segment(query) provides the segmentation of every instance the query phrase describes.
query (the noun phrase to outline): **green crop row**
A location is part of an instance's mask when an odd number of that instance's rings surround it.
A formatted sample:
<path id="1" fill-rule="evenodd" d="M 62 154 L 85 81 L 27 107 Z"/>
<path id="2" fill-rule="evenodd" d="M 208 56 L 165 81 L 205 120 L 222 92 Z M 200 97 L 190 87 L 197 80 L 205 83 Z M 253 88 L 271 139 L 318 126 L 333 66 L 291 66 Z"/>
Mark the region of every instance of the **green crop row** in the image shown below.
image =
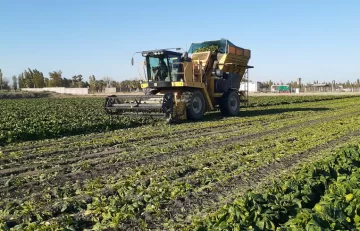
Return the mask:
<path id="1" fill-rule="evenodd" d="M 360 97 L 356 95 L 320 95 L 294 96 L 284 95 L 280 95 L 278 96 L 253 96 L 249 97 L 249 106 L 251 107 L 268 106 L 276 105 L 291 104 L 298 103 L 311 102 L 324 101 L 338 99 L 342 99 L 356 97 Z"/>
<path id="2" fill-rule="evenodd" d="M 336 154 L 325 159 L 314 163 L 308 164 L 293 173 L 292 176 L 277 182 L 273 185 L 267 188 L 265 192 L 257 193 L 250 191 L 243 197 L 225 206 L 215 213 L 207 217 L 205 221 L 195 223 L 196 230 L 314 230 L 350 230 L 360 227 L 360 207 L 358 203 L 360 199 L 360 183 L 358 180 L 360 176 L 360 147 L 353 145 L 339 150 Z"/>
<path id="3" fill-rule="evenodd" d="M 38 228 L 43 225 L 50 224 L 61 226 L 70 225 L 74 228 L 87 227 L 86 222 L 90 222 L 90 226 L 112 227 L 119 223 L 135 222 L 139 226 L 146 221 L 141 216 L 148 213 L 155 218 L 161 216 L 161 207 L 168 203 L 191 192 L 197 193 L 209 189 L 216 189 L 216 182 L 224 182 L 232 176 L 244 174 L 251 169 L 270 163 L 281 158 L 285 155 L 291 155 L 326 142 L 330 139 L 335 139 L 346 133 L 360 123 L 354 113 L 348 113 L 347 117 L 340 120 L 324 121 L 315 130 L 310 127 L 293 129 L 281 134 L 268 134 L 266 139 L 255 142 L 253 140 L 243 141 L 239 144 L 233 144 L 217 149 L 200 150 L 187 156 L 172 157 L 161 162 L 156 162 L 135 168 L 124 168 L 113 168 L 114 174 L 111 178 L 105 175 L 97 180 L 88 180 L 83 184 L 70 182 L 61 188 L 55 187 L 50 187 L 42 192 L 43 198 L 34 200 L 34 198 L 18 203 L 11 199 L 13 203 L 6 203 L 6 210 L 9 216 L 20 216 L 20 228 L 31 230 L 31 226 Z M 151 151 L 153 153 L 162 153 L 161 146 Z M 143 155 L 147 153 L 147 149 L 139 149 L 138 154 Z M 74 213 L 82 216 L 82 220 L 74 220 Z M 77 196 L 84 198 L 91 197 L 91 200 L 78 200 Z M 198 143 L 188 143 L 189 147 L 194 147 Z M 109 193 L 105 197 L 103 189 L 108 189 Z M 51 209 L 43 208 L 48 204 L 52 205 Z M 274 139 L 276 144 L 272 146 Z M 65 216 L 69 219 L 64 221 Z M 169 153 L 170 149 L 164 152 Z M 305 118 L 301 117 L 300 121 Z"/>
<path id="4" fill-rule="evenodd" d="M 48 141 L 47 146 L 41 147 L 41 143 L 33 143 L 40 148 L 25 150 L 20 154 L 4 149 L 0 173 L 2 174 L 0 192 L 0 223 L 14 230 L 53 230 L 93 228 L 93 230 L 104 228 L 120 228 L 127 229 L 157 226 L 162 230 L 171 227 L 185 226 L 185 215 L 193 216 L 205 211 L 198 207 L 210 208 L 208 203 L 193 201 L 191 215 L 180 208 L 175 212 L 173 220 L 167 214 L 168 209 L 182 198 L 202 197 L 207 192 L 215 192 L 219 186 L 228 186 L 231 179 L 251 174 L 253 170 L 286 158 L 329 143 L 347 135 L 359 127 L 359 107 L 356 99 L 344 99 L 327 102 L 325 107 L 322 102 L 300 104 L 296 106 L 286 105 L 275 107 L 249 109 L 247 116 L 214 121 L 208 121 L 191 124 L 191 128 L 204 132 L 202 133 L 191 130 L 188 123 L 171 126 L 138 128 L 118 131 L 98 137 L 84 136 L 85 139 L 68 143 L 66 139 Z M 241 187 L 234 186 L 227 192 L 216 192 L 228 196 L 234 195 Z M 108 148 L 118 144 L 113 153 L 107 154 Z M 172 142 L 159 144 L 154 138 L 161 138 L 160 143 L 167 139 Z M 85 158 L 74 161 L 70 161 L 73 156 Z M 108 146 L 93 152 L 95 147 Z M 265 114 L 251 117 L 251 112 L 255 115 L 260 112 Z M 86 159 L 88 154 L 99 154 Z M 252 133 L 257 136 L 243 138 Z M 9 145 L 8 150 L 17 147 Z M 74 143 L 76 147 L 70 148 Z M 214 208 L 219 208 L 215 203 Z M 178 129 L 183 132 L 177 133 Z"/>
<path id="5" fill-rule="evenodd" d="M 126 117 L 116 118 L 112 118 L 103 111 L 103 100 L 95 98 L 90 99 L 72 98 L 46 98 L 44 99 L 32 99 L 10 100 L 0 100 L 1 115 L 0 118 L 0 146 L 6 144 L 18 141 L 31 140 L 35 140 L 58 137 L 69 135 L 81 134 L 93 132 L 99 132 L 135 126 L 144 123 L 144 118 L 134 119 Z"/>
<path id="6" fill-rule="evenodd" d="M 319 230 L 319 228 L 326 231 L 335 230 L 360 230 L 360 181 L 359 183 L 360 175 L 359 161 L 350 163 L 351 164 L 356 164 L 356 166 L 347 166 L 344 164 L 341 169 L 338 170 L 336 179 L 328 186 L 320 201 L 311 209 L 307 208 L 303 208 L 297 213 L 296 217 L 288 221 L 281 230 Z M 358 152 L 358 149 L 351 149 L 347 152 Z"/>
<path id="7" fill-rule="evenodd" d="M 115 117 L 111 117 L 106 114 L 103 108 L 104 99 L 98 98 L 45 98 L 41 99 L 0 100 L 1 115 L 0 118 L 0 146 L 18 141 L 37 140 L 60 137 L 69 135 L 84 134 L 94 132 L 101 132 L 124 128 L 134 127 L 140 125 L 152 123 L 154 121 L 143 118 Z M 355 97 L 350 95 L 338 96 L 333 96 L 272 96 L 250 97 L 250 107 L 267 106 L 319 101 Z"/>

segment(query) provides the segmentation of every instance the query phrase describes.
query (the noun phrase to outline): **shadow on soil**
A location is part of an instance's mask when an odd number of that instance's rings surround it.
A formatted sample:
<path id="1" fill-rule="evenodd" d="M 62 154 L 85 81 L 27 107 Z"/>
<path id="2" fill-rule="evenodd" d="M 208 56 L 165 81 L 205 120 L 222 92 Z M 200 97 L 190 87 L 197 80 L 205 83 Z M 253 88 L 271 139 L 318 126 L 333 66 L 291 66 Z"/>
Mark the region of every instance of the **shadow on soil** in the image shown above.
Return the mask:
<path id="1" fill-rule="evenodd" d="M 242 109 L 237 117 L 248 117 L 261 116 L 279 114 L 289 112 L 296 112 L 303 111 L 301 112 L 314 111 L 324 111 L 331 110 L 328 108 L 281 108 L 277 109 L 262 109 L 256 110 L 246 111 L 246 109 Z M 203 118 L 200 122 L 208 121 L 212 121 L 226 118 L 228 117 L 222 116 L 220 112 L 211 112 L 213 113 L 205 114 Z M 185 122 L 180 122 L 183 123 L 195 123 L 200 121 L 183 121 Z"/>

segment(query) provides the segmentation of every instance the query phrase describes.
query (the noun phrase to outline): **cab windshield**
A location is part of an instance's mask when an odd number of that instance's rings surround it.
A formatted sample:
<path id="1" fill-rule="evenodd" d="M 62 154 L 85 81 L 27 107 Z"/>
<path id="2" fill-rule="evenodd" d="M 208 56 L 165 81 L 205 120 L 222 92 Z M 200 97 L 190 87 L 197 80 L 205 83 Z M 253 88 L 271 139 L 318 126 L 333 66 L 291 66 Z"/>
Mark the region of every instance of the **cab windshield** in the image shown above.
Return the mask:
<path id="1" fill-rule="evenodd" d="M 157 56 L 147 57 L 147 61 L 148 77 L 149 81 L 171 81 L 171 77 L 169 73 L 169 65 L 167 56 L 163 55 L 159 56 Z"/>

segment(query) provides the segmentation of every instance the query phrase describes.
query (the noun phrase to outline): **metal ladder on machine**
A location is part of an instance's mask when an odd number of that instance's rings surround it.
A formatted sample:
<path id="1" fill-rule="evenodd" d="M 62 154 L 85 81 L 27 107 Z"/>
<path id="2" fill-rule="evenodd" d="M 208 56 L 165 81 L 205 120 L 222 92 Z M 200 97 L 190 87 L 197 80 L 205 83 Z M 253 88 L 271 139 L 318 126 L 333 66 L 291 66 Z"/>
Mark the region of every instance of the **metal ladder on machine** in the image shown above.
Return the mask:
<path id="1" fill-rule="evenodd" d="M 244 89 L 239 91 L 241 96 L 240 99 L 240 103 L 244 106 L 240 106 L 243 107 L 248 108 L 249 104 L 249 75 L 248 70 L 246 67 L 244 75 L 241 81 L 242 83 L 246 83 L 244 85 Z"/>

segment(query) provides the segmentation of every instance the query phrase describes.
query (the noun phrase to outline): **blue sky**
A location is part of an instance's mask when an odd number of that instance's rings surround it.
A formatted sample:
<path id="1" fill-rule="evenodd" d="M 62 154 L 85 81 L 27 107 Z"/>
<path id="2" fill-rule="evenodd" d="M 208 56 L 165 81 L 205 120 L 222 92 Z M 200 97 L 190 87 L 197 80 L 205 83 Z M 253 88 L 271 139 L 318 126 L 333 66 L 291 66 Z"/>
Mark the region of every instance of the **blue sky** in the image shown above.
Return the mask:
<path id="1" fill-rule="evenodd" d="M 238 0 L 216 1 L 162 1 L 69 0 L 31 0 L 0 0 L 0 67 L 7 78 L 17 75 L 28 67 L 40 70 L 47 76 L 50 71 L 61 70 L 66 78 L 81 73 L 88 81 L 88 76 L 93 74 L 98 78 L 109 76 L 116 80 L 138 77 L 138 66 L 131 66 L 130 61 L 132 54 L 136 51 L 172 47 L 188 47 L 193 42 L 226 38 L 238 46 L 253 50 L 250 64 L 256 67 L 250 71 L 250 79 L 255 80 L 289 81 L 301 77 L 304 82 L 315 80 L 324 81 L 343 81 L 348 79 L 354 81 L 360 77 L 360 26 L 360 1 L 308 1 L 262 0 L 246 1 Z M 143 60 L 139 54 L 134 60 L 138 63 Z"/>

